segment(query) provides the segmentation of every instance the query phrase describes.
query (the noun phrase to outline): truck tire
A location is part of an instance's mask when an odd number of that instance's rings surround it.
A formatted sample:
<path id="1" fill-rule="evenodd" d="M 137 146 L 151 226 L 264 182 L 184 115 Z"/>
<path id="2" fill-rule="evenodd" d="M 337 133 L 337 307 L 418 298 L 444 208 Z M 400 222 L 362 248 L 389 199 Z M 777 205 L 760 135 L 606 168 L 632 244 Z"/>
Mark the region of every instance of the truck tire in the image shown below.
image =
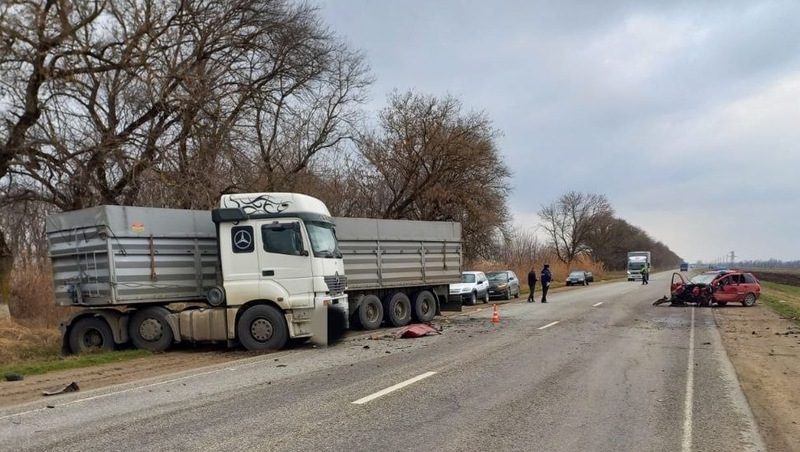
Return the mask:
<path id="1" fill-rule="evenodd" d="M 174 340 L 174 335 L 171 327 L 168 321 L 169 311 L 162 307 L 159 306 L 155 307 L 150 307 L 138 310 L 132 315 L 129 324 L 129 334 L 132 344 L 137 348 L 156 352 L 160 352 L 165 350 L 171 346 Z"/>
<path id="2" fill-rule="evenodd" d="M 413 314 L 415 319 L 420 322 L 430 322 L 435 317 L 436 311 L 436 298 L 432 293 L 426 290 L 423 290 L 416 295 L 413 305 Z"/>
<path id="3" fill-rule="evenodd" d="M 384 307 L 384 311 L 387 319 L 390 324 L 396 327 L 406 326 L 411 320 L 411 303 L 407 295 L 401 292 L 396 292 L 388 296 L 387 295 Z"/>
<path id="4" fill-rule="evenodd" d="M 77 354 L 86 352 L 101 351 L 113 351 L 115 346 L 112 332 L 110 327 L 106 321 L 99 317 L 85 317 L 76 321 L 69 330 L 68 341 L 71 352 Z"/>
<path id="5" fill-rule="evenodd" d="M 378 297 L 374 295 L 365 295 L 362 299 L 358 309 L 358 319 L 362 328 L 366 330 L 373 330 L 379 328 L 382 322 L 384 311 L 382 303 Z"/>
<path id="6" fill-rule="evenodd" d="M 285 347 L 289 338 L 285 317 L 279 310 L 272 306 L 266 305 L 255 305 L 245 310 L 237 322 L 237 335 L 240 342 L 247 350 L 254 351 L 278 350 Z"/>

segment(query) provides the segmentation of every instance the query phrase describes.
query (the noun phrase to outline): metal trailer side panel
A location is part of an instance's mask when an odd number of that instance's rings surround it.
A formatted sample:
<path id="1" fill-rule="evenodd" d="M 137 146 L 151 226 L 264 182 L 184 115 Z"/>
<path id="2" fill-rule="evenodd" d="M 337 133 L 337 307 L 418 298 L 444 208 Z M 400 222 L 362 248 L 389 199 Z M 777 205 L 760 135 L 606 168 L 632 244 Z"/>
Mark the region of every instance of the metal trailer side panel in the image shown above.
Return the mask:
<path id="1" fill-rule="evenodd" d="M 52 262 L 57 305 L 69 305 L 97 306 L 155 302 L 169 302 L 201 299 L 209 288 L 217 284 L 218 275 L 216 231 L 209 212 L 201 211 L 113 206 L 101 206 L 47 217 L 47 231 L 49 250 Z"/>
<path id="2" fill-rule="evenodd" d="M 334 218 L 339 246 L 342 253 L 349 290 L 370 290 L 447 284 L 460 280 L 461 270 L 461 228 L 459 223 L 351 218 Z"/>

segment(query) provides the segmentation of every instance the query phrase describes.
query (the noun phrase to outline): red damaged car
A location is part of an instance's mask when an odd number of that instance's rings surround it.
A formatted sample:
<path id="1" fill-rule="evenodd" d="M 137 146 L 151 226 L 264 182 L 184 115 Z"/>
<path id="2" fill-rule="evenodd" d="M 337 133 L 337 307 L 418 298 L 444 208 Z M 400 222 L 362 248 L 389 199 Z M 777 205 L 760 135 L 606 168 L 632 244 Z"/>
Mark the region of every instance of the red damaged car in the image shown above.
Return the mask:
<path id="1" fill-rule="evenodd" d="M 738 302 L 745 306 L 753 306 L 760 296 L 761 290 L 759 281 L 750 273 L 738 271 L 724 271 L 720 272 L 708 272 L 695 276 L 688 281 L 679 273 L 673 273 L 670 289 L 670 298 L 664 297 L 656 301 L 654 305 L 669 302 L 674 305 L 696 304 L 700 306 L 710 306 L 714 303 L 720 306 L 724 306 L 729 303 Z"/>

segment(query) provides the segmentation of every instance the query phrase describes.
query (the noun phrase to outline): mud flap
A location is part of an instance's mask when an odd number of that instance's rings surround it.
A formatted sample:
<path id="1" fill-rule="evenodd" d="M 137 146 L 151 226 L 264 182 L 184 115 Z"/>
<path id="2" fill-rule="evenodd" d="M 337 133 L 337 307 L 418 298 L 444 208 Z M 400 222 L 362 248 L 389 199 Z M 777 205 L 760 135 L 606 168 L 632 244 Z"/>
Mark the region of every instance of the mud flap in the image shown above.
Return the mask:
<path id="1" fill-rule="evenodd" d="M 446 296 L 439 296 L 438 299 L 439 311 L 454 311 L 458 312 L 462 311 L 463 305 L 461 297 L 456 298 L 452 299 Z"/>

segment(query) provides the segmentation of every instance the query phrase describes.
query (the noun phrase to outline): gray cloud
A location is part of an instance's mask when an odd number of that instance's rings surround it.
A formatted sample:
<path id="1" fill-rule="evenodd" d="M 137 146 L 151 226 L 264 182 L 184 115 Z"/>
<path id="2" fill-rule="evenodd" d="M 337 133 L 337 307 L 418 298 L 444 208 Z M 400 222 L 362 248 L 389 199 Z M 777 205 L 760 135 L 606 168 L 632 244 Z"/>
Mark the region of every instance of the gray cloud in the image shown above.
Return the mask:
<path id="1" fill-rule="evenodd" d="M 521 2 L 435 1 L 376 2 L 363 0 L 320 2 L 321 12 L 332 29 L 366 52 L 377 79 L 369 109 L 378 110 L 390 90 L 413 88 L 436 94 L 453 93 L 472 108 L 485 110 L 504 133 L 500 143 L 514 174 L 511 204 L 518 224 L 533 224 L 538 206 L 571 189 L 606 193 L 621 216 L 640 226 L 687 258 L 714 258 L 734 248 L 743 258 L 800 258 L 800 242 L 793 237 L 800 224 L 798 193 L 800 118 L 800 3 L 792 1 L 687 1 Z"/>

